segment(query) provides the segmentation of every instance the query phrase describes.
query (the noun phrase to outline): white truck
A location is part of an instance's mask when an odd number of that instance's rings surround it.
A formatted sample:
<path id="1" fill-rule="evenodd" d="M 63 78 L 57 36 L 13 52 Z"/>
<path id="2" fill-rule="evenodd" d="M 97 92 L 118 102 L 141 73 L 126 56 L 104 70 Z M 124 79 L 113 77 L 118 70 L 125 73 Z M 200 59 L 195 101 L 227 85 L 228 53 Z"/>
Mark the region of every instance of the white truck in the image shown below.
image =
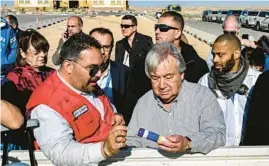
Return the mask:
<path id="1" fill-rule="evenodd" d="M 256 23 L 255 19 L 256 17 L 259 13 L 259 11 L 253 11 L 243 10 L 239 18 L 239 20 L 241 24 L 242 27 L 255 27 Z"/>

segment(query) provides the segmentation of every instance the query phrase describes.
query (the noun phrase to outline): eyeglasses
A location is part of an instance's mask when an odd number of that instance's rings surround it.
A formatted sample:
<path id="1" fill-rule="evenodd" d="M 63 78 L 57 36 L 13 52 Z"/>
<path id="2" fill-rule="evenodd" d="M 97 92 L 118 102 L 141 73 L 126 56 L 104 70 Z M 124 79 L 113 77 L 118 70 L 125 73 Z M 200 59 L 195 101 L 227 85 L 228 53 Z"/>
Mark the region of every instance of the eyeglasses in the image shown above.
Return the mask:
<path id="1" fill-rule="evenodd" d="M 135 26 L 135 25 L 122 24 L 120 24 L 121 28 L 125 28 L 125 29 Z"/>
<path id="2" fill-rule="evenodd" d="M 100 69 L 101 71 L 101 67 L 98 65 L 93 64 L 89 66 L 91 67 L 87 68 L 86 68 L 79 63 L 74 60 L 66 59 L 64 60 L 66 60 L 74 62 L 79 65 L 85 69 L 89 71 L 89 73 L 90 77 L 94 77 L 98 72 Z"/>
<path id="3" fill-rule="evenodd" d="M 236 35 L 237 32 L 235 31 L 228 31 L 224 30 L 223 33 L 226 34 Z"/>
<path id="4" fill-rule="evenodd" d="M 101 49 L 103 49 L 105 51 L 109 51 L 111 47 L 111 45 L 101 45 Z"/>
<path id="5" fill-rule="evenodd" d="M 155 32 L 158 28 L 161 32 L 166 32 L 170 30 L 171 29 L 173 29 L 178 30 L 179 28 L 174 27 L 166 25 L 167 24 L 155 24 Z"/>
<path id="6" fill-rule="evenodd" d="M 48 51 L 42 51 L 44 50 L 39 51 L 28 49 L 28 52 L 36 56 L 39 55 L 40 55 L 41 51 L 42 52 L 46 55 Z"/>

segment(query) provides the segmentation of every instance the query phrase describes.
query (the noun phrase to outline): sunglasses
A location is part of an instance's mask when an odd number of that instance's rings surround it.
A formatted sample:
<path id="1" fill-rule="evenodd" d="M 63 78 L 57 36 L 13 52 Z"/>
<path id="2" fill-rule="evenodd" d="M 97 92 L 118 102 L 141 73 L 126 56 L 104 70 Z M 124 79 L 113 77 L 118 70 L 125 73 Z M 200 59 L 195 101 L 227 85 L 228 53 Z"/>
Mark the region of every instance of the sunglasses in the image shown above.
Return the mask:
<path id="1" fill-rule="evenodd" d="M 166 32 L 170 30 L 171 29 L 173 29 L 178 30 L 179 28 L 169 26 L 165 24 L 155 24 L 155 32 L 158 28 L 161 32 Z"/>
<path id="2" fill-rule="evenodd" d="M 223 33 L 226 34 L 236 35 L 237 32 L 235 31 L 228 31 L 224 30 Z"/>
<path id="3" fill-rule="evenodd" d="M 125 29 L 135 26 L 135 25 L 122 24 L 120 24 L 121 28 L 125 28 Z"/>
<path id="4" fill-rule="evenodd" d="M 99 65 L 95 65 L 95 64 L 90 65 L 89 69 L 87 68 L 86 68 L 74 60 L 66 59 L 67 60 L 72 61 L 79 65 L 85 69 L 89 71 L 89 73 L 90 77 L 94 77 L 99 71 L 100 69 L 101 71 L 101 67 Z"/>

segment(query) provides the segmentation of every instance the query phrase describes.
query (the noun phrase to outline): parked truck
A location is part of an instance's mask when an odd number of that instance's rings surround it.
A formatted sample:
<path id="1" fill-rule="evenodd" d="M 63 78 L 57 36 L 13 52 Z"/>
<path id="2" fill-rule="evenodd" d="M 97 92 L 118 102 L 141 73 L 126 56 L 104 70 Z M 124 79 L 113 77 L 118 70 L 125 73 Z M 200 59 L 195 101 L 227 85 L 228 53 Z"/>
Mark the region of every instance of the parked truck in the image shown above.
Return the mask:
<path id="1" fill-rule="evenodd" d="M 181 12 L 181 6 L 179 5 L 175 5 L 169 4 L 171 5 L 167 5 L 164 9 L 163 7 L 162 12 L 163 13 L 167 11 L 172 11 Z"/>

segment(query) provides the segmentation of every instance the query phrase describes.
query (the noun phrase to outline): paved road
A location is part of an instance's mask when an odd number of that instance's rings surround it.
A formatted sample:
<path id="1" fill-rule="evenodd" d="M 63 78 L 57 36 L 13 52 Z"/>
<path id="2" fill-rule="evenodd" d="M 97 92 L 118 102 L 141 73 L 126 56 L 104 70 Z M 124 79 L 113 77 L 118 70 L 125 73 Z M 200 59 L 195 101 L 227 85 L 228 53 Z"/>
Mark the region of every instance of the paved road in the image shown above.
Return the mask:
<path id="1" fill-rule="evenodd" d="M 68 16 L 64 15 L 15 15 L 18 19 L 19 23 L 19 27 L 29 27 L 27 26 L 32 25 L 36 23 L 36 17 L 38 17 L 38 21 L 41 22 L 49 20 L 52 20 L 54 18 L 64 18 Z"/>
<path id="2" fill-rule="evenodd" d="M 206 22 L 188 21 L 186 21 L 186 25 L 190 26 L 191 27 L 196 28 L 203 31 L 213 34 L 218 36 L 223 33 L 222 26 L 222 24 Z M 257 40 L 263 35 L 269 35 L 268 31 L 263 31 L 263 32 L 250 29 L 242 28 L 241 29 L 241 33 L 244 34 L 248 34 L 252 36 Z"/>
<path id="3" fill-rule="evenodd" d="M 38 15 L 35 14 L 31 15 L 15 15 L 18 19 L 20 28 L 21 27 L 30 27 L 28 26 L 32 25 L 36 23 L 36 19 L 38 16 L 38 21 L 41 22 L 49 20 L 52 20 L 54 18 L 65 18 L 70 16 L 68 15 Z M 113 15 L 121 16 L 127 13 L 110 12 L 98 12 L 98 15 L 106 16 Z"/>

